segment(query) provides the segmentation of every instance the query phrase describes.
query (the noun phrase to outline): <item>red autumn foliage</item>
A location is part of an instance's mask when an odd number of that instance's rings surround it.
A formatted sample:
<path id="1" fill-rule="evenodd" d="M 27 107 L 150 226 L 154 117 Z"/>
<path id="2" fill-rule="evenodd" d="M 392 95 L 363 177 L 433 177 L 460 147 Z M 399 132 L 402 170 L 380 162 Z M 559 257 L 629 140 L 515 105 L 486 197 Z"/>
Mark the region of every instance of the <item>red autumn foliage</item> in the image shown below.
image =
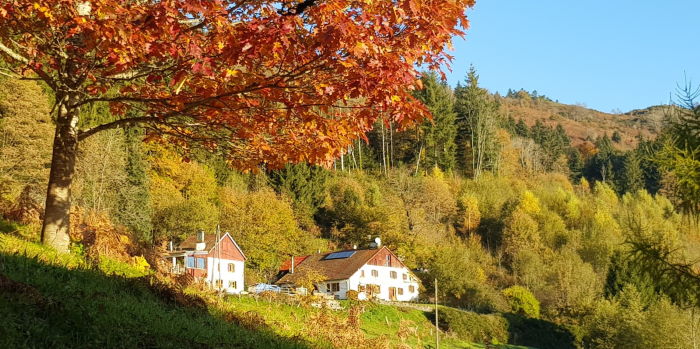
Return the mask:
<path id="1" fill-rule="evenodd" d="M 124 0 L 9 0 L 0 5 L 0 56 L 17 74 L 42 78 L 56 93 L 58 105 L 74 108 L 101 101 L 110 102 L 112 112 L 120 116 L 119 120 L 81 130 L 81 139 L 101 130 L 131 123 L 147 123 L 152 131 L 151 139 L 172 141 L 186 147 L 196 143 L 213 148 L 226 148 L 232 162 L 242 168 L 252 168 L 261 163 L 280 165 L 293 161 L 329 163 L 355 138 L 364 134 L 379 116 L 388 118 L 407 126 L 429 114 L 409 93 L 420 85 L 416 66 L 421 65 L 436 69 L 450 58 L 443 50 L 468 24 L 464 9 L 474 5 L 474 0 L 398 1 L 344 0 L 329 1 L 317 0 L 251 1 L 207 0 L 128 1 Z"/>

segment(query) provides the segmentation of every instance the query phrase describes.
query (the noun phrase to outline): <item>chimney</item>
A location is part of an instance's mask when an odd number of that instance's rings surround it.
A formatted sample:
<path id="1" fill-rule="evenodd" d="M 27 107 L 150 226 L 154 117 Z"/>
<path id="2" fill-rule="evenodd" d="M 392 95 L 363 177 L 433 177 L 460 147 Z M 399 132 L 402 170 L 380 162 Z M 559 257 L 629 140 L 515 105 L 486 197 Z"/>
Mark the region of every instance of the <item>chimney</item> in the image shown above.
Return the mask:
<path id="1" fill-rule="evenodd" d="M 203 230 L 200 230 L 198 233 L 197 238 L 198 236 L 197 241 L 201 243 L 202 242 L 204 242 L 204 234 L 205 234 Z"/>
<path id="2" fill-rule="evenodd" d="M 292 256 L 291 259 L 291 263 L 290 274 L 293 274 L 294 273 L 295 261 L 295 256 Z"/>

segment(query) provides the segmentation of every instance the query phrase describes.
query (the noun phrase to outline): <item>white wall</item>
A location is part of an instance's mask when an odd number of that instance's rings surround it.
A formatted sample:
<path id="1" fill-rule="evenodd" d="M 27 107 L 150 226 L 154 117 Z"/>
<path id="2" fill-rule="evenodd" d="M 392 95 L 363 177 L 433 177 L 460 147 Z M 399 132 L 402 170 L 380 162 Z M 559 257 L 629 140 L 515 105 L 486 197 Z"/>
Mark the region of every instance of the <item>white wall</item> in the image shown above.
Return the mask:
<path id="1" fill-rule="evenodd" d="M 206 282 L 212 285 L 215 285 L 216 280 L 222 280 L 224 290 L 228 293 L 239 293 L 244 290 L 244 262 L 224 259 L 220 259 L 209 257 L 207 259 L 207 273 Z M 232 262 L 235 266 L 234 272 L 228 272 L 228 264 L 231 264 Z M 229 281 L 236 281 L 236 288 L 229 287 Z M 220 269 L 216 269 L 218 268 L 220 262 Z"/>
<path id="2" fill-rule="evenodd" d="M 396 297 L 396 301 L 410 301 L 417 300 L 419 293 L 419 284 L 412 276 L 407 268 L 388 267 L 382 266 L 365 265 L 349 278 L 345 280 L 329 281 L 318 283 L 317 286 L 320 292 L 336 296 L 340 299 L 347 299 L 347 290 L 353 290 L 358 291 L 360 285 L 367 285 L 372 284 L 380 286 L 380 294 L 375 297 L 384 300 L 390 300 L 389 293 L 389 288 L 394 286 L 397 290 Z M 336 282 L 339 283 L 339 291 L 335 292 L 326 292 L 326 285 Z M 390 276 L 391 271 L 397 272 L 397 278 L 393 280 Z M 372 269 L 378 271 L 378 277 L 373 277 L 371 273 Z M 403 288 L 403 295 L 398 294 L 398 288 Z M 414 293 L 409 292 L 410 285 L 414 286 Z M 408 280 L 403 280 L 403 274 L 407 274 Z M 364 277 L 361 276 L 364 269 Z"/>
<path id="3" fill-rule="evenodd" d="M 410 301 L 417 300 L 419 293 L 419 285 L 407 268 L 392 267 L 368 265 L 367 264 L 362 267 L 349 279 L 350 289 L 358 290 L 359 286 L 373 284 L 380 286 L 380 293 L 376 297 L 383 300 L 390 300 L 389 293 L 389 288 L 394 286 L 397 290 L 396 297 L 396 301 Z M 391 271 L 397 272 L 397 278 L 393 280 L 390 276 Z M 373 277 L 371 271 L 375 269 L 378 273 L 378 277 Z M 415 288 L 413 294 L 408 290 L 411 285 Z M 398 288 L 403 289 L 403 295 L 398 294 Z M 403 280 L 403 274 L 407 274 L 407 280 Z M 364 271 L 364 277 L 362 277 L 362 271 Z"/>

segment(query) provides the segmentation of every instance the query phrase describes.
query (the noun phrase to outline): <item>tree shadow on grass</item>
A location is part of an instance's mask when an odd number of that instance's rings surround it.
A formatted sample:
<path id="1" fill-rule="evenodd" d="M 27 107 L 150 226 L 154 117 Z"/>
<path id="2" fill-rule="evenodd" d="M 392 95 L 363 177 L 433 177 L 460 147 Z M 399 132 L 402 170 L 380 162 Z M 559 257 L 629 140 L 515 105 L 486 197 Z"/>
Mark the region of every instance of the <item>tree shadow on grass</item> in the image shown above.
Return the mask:
<path id="1" fill-rule="evenodd" d="M 533 347 L 540 349 L 573 349 L 577 348 L 575 336 L 570 330 L 562 326 L 549 321 L 539 319 L 529 318 L 516 314 L 509 313 L 502 316 L 508 321 L 509 343 L 519 345 L 523 345 Z"/>
<path id="2" fill-rule="evenodd" d="M 265 324 L 257 323 L 246 328 L 236 324 L 243 322 L 234 315 L 225 316 L 229 321 L 210 314 L 202 305 L 195 302 L 190 306 L 182 306 L 165 292 L 155 289 L 146 282 L 117 276 L 107 276 L 98 270 L 86 269 L 69 269 L 44 263 L 36 259 L 17 254 L 0 253 L 0 344 L 2 348 L 212 348 L 309 348 L 310 344 L 295 338 L 288 338 L 277 335 Z"/>

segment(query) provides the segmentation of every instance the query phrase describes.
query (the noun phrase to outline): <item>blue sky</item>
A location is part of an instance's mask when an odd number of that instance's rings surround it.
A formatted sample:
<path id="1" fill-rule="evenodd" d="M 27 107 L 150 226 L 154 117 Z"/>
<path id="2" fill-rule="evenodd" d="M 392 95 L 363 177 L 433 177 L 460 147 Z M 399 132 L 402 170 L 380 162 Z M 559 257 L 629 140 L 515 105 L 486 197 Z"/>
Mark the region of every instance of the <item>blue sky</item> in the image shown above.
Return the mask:
<path id="1" fill-rule="evenodd" d="M 480 76 L 480 84 L 491 91 L 504 94 L 509 88 L 533 90 L 566 104 L 582 103 L 591 108 L 606 112 L 618 109 L 624 112 L 653 105 L 667 103 L 678 82 L 683 84 L 684 74 L 692 81 L 700 84 L 700 0 L 595 0 L 583 1 L 561 0 L 477 0 L 477 5 L 467 13 L 472 23 L 465 39 L 455 38 L 451 73 L 447 71 L 448 81 L 452 86 L 463 80 L 470 64 L 475 66 Z"/>

